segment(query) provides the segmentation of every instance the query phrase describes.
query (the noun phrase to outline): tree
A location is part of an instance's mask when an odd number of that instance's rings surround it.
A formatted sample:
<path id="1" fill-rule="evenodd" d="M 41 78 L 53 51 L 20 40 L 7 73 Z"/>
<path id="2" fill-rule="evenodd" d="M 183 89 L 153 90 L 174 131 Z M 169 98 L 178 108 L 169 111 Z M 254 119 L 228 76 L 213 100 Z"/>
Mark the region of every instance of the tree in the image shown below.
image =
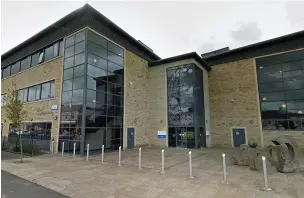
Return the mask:
<path id="1" fill-rule="evenodd" d="M 23 155 L 22 138 L 21 134 L 22 126 L 22 122 L 26 117 L 27 113 L 24 109 L 23 103 L 19 100 L 19 96 L 18 91 L 16 88 L 16 83 L 14 78 L 12 81 L 11 89 L 10 87 L 8 90 L 8 92 L 6 98 L 6 104 L 4 107 L 4 113 L 6 118 L 11 122 L 11 126 L 15 128 L 16 128 L 19 133 L 20 149 L 20 155 L 21 153 L 20 161 L 23 162 Z"/>

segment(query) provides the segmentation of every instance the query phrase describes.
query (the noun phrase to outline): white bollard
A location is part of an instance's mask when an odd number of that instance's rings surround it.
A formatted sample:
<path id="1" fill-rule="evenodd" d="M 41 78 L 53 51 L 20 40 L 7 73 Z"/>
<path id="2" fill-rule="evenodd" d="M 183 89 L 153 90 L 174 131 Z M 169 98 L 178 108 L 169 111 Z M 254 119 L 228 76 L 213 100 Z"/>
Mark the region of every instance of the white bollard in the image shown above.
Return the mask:
<path id="1" fill-rule="evenodd" d="M 87 144 L 87 152 L 86 161 L 90 160 L 89 159 L 89 144 Z"/>
<path id="2" fill-rule="evenodd" d="M 141 148 L 139 148 L 139 170 L 143 169 L 141 167 Z"/>
<path id="3" fill-rule="evenodd" d="M 269 189 L 268 182 L 267 169 L 266 165 L 266 161 L 265 161 L 266 159 L 263 155 L 262 158 L 263 168 L 264 182 L 264 186 L 263 190 L 268 191 L 272 190 L 271 189 L 270 187 Z"/>
<path id="4" fill-rule="evenodd" d="M 118 166 L 121 166 L 121 146 L 119 146 L 119 157 Z"/>
<path id="5" fill-rule="evenodd" d="M 227 183 L 227 177 L 226 166 L 226 162 L 225 153 L 222 154 L 223 162 L 223 182 L 221 183 Z"/>
<path id="6" fill-rule="evenodd" d="M 104 161 L 104 145 L 102 145 L 102 164 Z"/>
<path id="7" fill-rule="evenodd" d="M 190 150 L 189 152 L 189 165 L 190 173 L 189 178 L 194 178 L 192 172 L 192 154 Z"/>
<path id="8" fill-rule="evenodd" d="M 62 146 L 62 156 L 64 156 L 64 145 L 65 143 L 63 141 Z"/>
<path id="9" fill-rule="evenodd" d="M 73 157 L 75 157 L 76 145 L 76 143 L 74 143 L 73 152 Z"/>
<path id="10" fill-rule="evenodd" d="M 52 154 L 54 154 L 54 141 L 52 141 Z"/>
<path id="11" fill-rule="evenodd" d="M 162 149 L 162 162 L 161 173 L 164 174 L 165 174 L 164 167 L 164 149 Z"/>

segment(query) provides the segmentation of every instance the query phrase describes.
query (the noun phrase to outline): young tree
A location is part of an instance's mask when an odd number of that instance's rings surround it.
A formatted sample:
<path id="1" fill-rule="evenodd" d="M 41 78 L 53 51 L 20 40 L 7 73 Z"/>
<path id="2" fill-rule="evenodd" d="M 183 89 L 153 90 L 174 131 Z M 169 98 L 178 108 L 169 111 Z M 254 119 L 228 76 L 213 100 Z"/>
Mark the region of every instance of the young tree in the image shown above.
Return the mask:
<path id="1" fill-rule="evenodd" d="M 20 159 L 22 163 L 23 161 L 23 155 L 22 138 L 21 134 L 22 128 L 22 122 L 25 118 L 27 113 L 23 108 L 23 103 L 19 100 L 19 96 L 18 91 L 16 88 L 16 83 L 15 79 L 12 79 L 11 89 L 10 87 L 8 90 L 8 92 L 6 98 L 6 105 L 2 107 L 4 107 L 4 113 L 6 118 L 11 122 L 11 126 L 15 128 L 16 128 L 19 133 L 20 147 L 20 152 L 21 156 Z"/>

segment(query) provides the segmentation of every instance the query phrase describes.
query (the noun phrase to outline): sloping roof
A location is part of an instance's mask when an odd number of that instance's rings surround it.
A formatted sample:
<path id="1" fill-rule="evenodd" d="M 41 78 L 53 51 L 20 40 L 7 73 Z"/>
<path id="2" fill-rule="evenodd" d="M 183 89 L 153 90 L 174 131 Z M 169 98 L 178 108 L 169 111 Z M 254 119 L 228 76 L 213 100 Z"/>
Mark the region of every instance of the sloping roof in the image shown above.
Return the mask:
<path id="1" fill-rule="evenodd" d="M 55 39 L 59 39 L 65 37 L 73 32 L 86 26 L 93 27 L 100 26 L 101 24 L 107 28 L 106 32 L 108 33 L 107 37 L 115 37 L 114 41 L 120 43 L 116 40 L 128 40 L 121 43 L 127 43 L 127 45 L 122 45 L 127 49 L 150 60 L 155 60 L 160 59 L 160 57 L 126 32 L 119 27 L 91 6 L 89 4 L 85 4 L 84 6 L 72 12 L 51 25 L 41 31 L 25 41 L 8 51 L 1 55 L 1 61 L 5 62 L 2 67 L 12 63 L 12 61 L 15 61 L 30 53 L 33 53 L 34 47 L 30 50 L 28 46 L 35 44 L 35 50 L 38 50 L 48 44 L 55 41 Z M 43 37 L 47 37 L 51 34 L 57 34 L 49 39 Z M 41 39 L 41 45 L 37 44 Z M 71 27 L 68 25 L 73 22 Z M 112 36 L 113 31 L 116 35 Z M 9 57 L 14 56 L 14 59 Z M 12 59 L 8 61 L 5 59 Z M 78 21 L 75 22 L 76 18 Z"/>
<path id="2" fill-rule="evenodd" d="M 192 52 L 190 53 L 182 54 L 180 55 L 167 58 L 154 61 L 150 62 L 149 63 L 149 67 L 157 66 L 168 63 L 179 61 L 192 58 L 196 60 L 199 63 L 208 71 L 212 70 L 211 69 L 206 61 L 201 58 L 196 52 Z"/>
<path id="3" fill-rule="evenodd" d="M 250 58 L 271 54 L 295 49 L 304 48 L 304 30 L 268 40 L 256 43 L 238 48 L 222 52 L 211 54 L 210 56 L 206 56 L 206 54 L 201 54 L 204 58 L 210 65 L 214 65 L 229 62 Z"/>

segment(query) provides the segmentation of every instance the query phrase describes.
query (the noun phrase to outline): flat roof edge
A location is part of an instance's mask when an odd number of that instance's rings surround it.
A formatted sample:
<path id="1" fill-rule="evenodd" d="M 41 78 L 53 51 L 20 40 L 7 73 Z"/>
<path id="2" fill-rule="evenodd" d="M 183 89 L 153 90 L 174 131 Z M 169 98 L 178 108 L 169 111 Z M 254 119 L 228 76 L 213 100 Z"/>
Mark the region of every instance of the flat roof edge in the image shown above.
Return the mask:
<path id="1" fill-rule="evenodd" d="M 202 65 L 208 72 L 209 70 L 210 72 L 211 68 L 207 62 L 203 59 L 195 52 L 191 52 L 189 53 L 183 54 L 167 58 L 154 61 L 149 62 L 148 66 L 151 67 L 158 66 L 160 65 L 169 63 L 183 60 L 192 58 Z"/>

